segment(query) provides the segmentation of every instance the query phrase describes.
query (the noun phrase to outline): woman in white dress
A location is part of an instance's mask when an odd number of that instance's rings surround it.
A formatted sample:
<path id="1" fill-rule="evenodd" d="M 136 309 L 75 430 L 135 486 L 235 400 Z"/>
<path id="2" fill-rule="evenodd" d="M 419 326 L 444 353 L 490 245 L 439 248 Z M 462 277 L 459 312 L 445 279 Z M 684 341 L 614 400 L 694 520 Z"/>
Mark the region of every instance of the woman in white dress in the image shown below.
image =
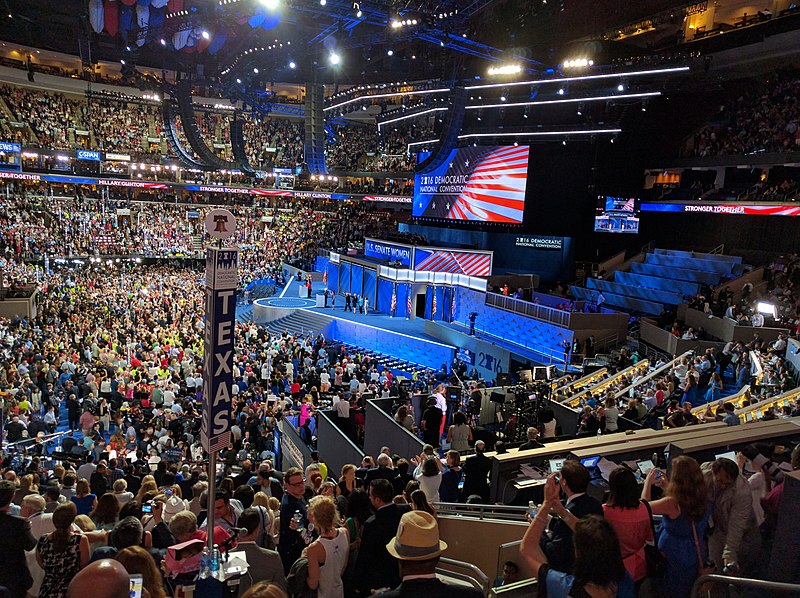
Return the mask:
<path id="1" fill-rule="evenodd" d="M 335 503 L 331 497 L 323 496 L 315 496 L 309 502 L 307 511 L 309 520 L 319 534 L 319 538 L 308 546 L 306 554 L 308 561 L 308 572 L 307 583 L 309 588 L 317 591 L 317 598 L 344 598 L 344 588 L 342 576 L 347 565 L 349 550 L 349 534 L 346 527 L 338 527 L 339 517 Z"/>

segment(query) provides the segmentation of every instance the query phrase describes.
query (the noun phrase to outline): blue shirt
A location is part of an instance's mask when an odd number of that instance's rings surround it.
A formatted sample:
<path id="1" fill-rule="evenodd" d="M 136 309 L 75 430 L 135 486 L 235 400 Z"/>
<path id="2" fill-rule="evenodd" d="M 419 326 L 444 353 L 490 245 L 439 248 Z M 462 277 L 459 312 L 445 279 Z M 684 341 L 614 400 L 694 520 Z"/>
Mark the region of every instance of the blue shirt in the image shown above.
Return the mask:
<path id="1" fill-rule="evenodd" d="M 566 598 L 570 595 L 575 579 L 573 575 L 551 569 L 548 568 L 545 582 L 547 589 L 547 594 L 548 598 Z M 633 581 L 629 574 L 626 571 L 623 577 L 618 584 L 616 598 L 636 598 L 636 593 Z"/>
<path id="2" fill-rule="evenodd" d="M 740 425 L 741 422 L 738 416 L 733 413 L 728 413 L 723 417 L 723 421 L 726 425 L 731 426 Z"/>

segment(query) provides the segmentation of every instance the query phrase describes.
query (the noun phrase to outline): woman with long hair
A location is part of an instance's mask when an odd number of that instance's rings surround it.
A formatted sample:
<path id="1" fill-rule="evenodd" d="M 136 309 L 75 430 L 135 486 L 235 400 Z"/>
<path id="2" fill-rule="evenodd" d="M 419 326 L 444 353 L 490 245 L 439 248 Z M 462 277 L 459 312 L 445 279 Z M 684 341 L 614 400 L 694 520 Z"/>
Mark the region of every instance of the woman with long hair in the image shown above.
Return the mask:
<path id="1" fill-rule="evenodd" d="M 417 489 L 412 492 L 410 496 L 410 505 L 413 510 L 426 512 L 436 517 L 436 511 L 432 505 L 428 501 L 424 491 L 420 489 Z"/>
<path id="2" fill-rule="evenodd" d="M 588 596 L 592 598 L 634 598 L 636 594 L 634 584 L 624 565 L 619 540 L 611 524 L 604 518 L 594 515 L 581 519 L 574 516 L 559 500 L 559 489 L 555 482 L 555 473 L 546 480 L 544 492 L 544 502 L 537 512 L 523 538 L 520 551 L 530 564 L 548 598 L 565 598 L 569 596 Z M 540 539 L 551 513 L 560 517 L 573 531 L 573 545 L 575 552 L 575 562 L 571 571 L 558 571 L 551 568 L 540 546 Z"/>
<path id="3" fill-rule="evenodd" d="M 356 477 L 356 466 L 352 464 L 345 464 L 341 470 L 341 475 L 338 484 L 340 495 L 347 499 L 348 499 L 354 490 L 363 486 L 363 481 Z"/>
<path id="4" fill-rule="evenodd" d="M 94 523 L 97 529 L 111 531 L 114 527 L 118 520 L 119 512 L 121 506 L 114 493 L 105 493 L 97 501 L 94 508 L 90 514 L 90 517 Z"/>
<path id="5" fill-rule="evenodd" d="M 442 478 L 442 467 L 441 463 L 437 457 L 433 456 L 428 457 L 424 453 L 415 459 L 417 467 L 414 473 L 414 478 L 420 483 L 420 488 L 424 491 L 429 502 L 440 502 L 439 489 Z"/>
<path id="6" fill-rule="evenodd" d="M 338 527 L 339 519 L 335 503 L 331 497 L 315 496 L 308 503 L 308 518 L 319 534 L 318 539 L 310 544 L 306 550 L 308 561 L 308 574 L 307 583 L 309 588 L 317 591 L 317 598 L 344 598 L 343 574 L 347 565 L 349 553 L 349 534 L 346 527 Z"/>
<path id="7" fill-rule="evenodd" d="M 667 576 L 658 583 L 662 593 L 673 598 L 688 597 L 698 573 L 698 548 L 705 559 L 705 549 L 703 541 L 709 518 L 707 485 L 699 464 L 692 457 L 680 456 L 672 460 L 669 479 L 661 469 L 652 468 L 646 476 L 641 498 L 649 502 L 653 484 L 664 489 L 664 497 L 650 503 L 653 514 L 663 516 L 658 531 L 657 546 L 667 559 Z"/>
<path id="8" fill-rule="evenodd" d="M 449 427 L 447 434 L 447 440 L 451 445 L 450 449 L 460 452 L 469 450 L 473 437 L 471 426 L 469 425 L 466 414 L 461 411 L 457 411 L 453 417 L 454 424 Z"/>
<path id="9" fill-rule="evenodd" d="M 721 392 L 723 389 L 723 384 L 719 373 L 714 372 L 711 376 L 705 398 L 706 403 L 711 403 L 717 401 L 721 398 Z"/>
<path id="10" fill-rule="evenodd" d="M 166 598 L 166 593 L 164 589 L 163 579 L 153 558 L 147 550 L 139 546 L 130 546 L 118 552 L 114 558 L 124 566 L 128 573 L 142 576 L 143 586 L 152 598 Z"/>
<path id="11" fill-rule="evenodd" d="M 646 576 L 647 571 L 644 548 L 646 542 L 653 539 L 650 518 L 647 508 L 640 499 L 640 493 L 637 480 L 633 472 L 626 467 L 620 467 L 611 472 L 609 479 L 609 496 L 603 507 L 605 517 L 613 527 L 619 539 L 625 567 L 635 583 L 641 582 Z"/>
<path id="12" fill-rule="evenodd" d="M 77 508 L 75 504 L 70 502 L 58 506 L 53 513 L 52 522 L 55 528 L 53 532 L 41 536 L 36 547 L 36 558 L 39 565 L 44 571 L 44 578 L 39 593 L 39 598 L 61 598 L 66 595 L 68 585 L 81 568 L 88 563 L 90 556 L 89 538 L 73 531 L 72 527 L 77 514 Z"/>
<path id="13" fill-rule="evenodd" d="M 154 495 L 158 493 L 158 486 L 153 475 L 149 475 L 149 474 L 143 477 L 140 488 L 135 497 L 135 501 L 138 506 L 141 506 L 144 500 L 147 495 Z"/>

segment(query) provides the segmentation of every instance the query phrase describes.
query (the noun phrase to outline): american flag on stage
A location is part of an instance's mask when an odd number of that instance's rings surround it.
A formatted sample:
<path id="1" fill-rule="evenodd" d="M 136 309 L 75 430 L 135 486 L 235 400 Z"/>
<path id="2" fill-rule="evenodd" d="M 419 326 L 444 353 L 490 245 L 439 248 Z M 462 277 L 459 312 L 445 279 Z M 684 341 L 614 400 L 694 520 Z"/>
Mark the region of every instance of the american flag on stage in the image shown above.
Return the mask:
<path id="1" fill-rule="evenodd" d="M 452 322 L 456 320 L 456 289 L 452 287 L 451 292 L 451 310 L 450 321 Z"/>
<path id="2" fill-rule="evenodd" d="M 461 251 L 435 250 L 416 248 L 415 269 L 423 271 L 448 272 L 479 277 L 486 277 L 491 275 L 493 254 L 489 252 L 484 253 Z"/>
<path id="3" fill-rule="evenodd" d="M 436 315 L 437 311 L 436 287 L 433 287 L 432 311 L 432 318 Z"/>
<path id="4" fill-rule="evenodd" d="M 411 284 L 408 285 L 407 298 L 407 319 L 409 319 L 412 313 L 413 304 L 412 297 L 412 288 Z"/>
<path id="5" fill-rule="evenodd" d="M 324 271 L 323 274 L 322 280 L 325 287 L 327 288 L 328 277 L 327 266 L 326 266 Z"/>
<path id="6" fill-rule="evenodd" d="M 397 305 L 397 298 L 396 285 L 394 285 L 393 288 L 393 292 L 391 300 L 391 306 L 390 313 L 391 311 L 391 316 L 394 317 Z"/>

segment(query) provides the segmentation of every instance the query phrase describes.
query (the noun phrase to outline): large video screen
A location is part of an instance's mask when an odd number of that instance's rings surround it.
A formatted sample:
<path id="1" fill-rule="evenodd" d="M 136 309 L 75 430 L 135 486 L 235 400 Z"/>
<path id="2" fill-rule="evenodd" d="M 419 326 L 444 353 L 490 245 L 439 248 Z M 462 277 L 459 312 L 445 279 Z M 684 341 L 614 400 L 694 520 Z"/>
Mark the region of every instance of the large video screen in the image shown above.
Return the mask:
<path id="1" fill-rule="evenodd" d="M 415 176 L 413 217 L 521 224 L 523 220 L 530 148 L 526 146 L 479 146 L 454 149 L 440 167 L 432 172 Z M 423 152 L 418 155 L 418 164 L 428 157 L 429 153 Z"/>
<path id="2" fill-rule="evenodd" d="M 611 233 L 638 234 L 639 229 L 639 208 L 637 199 L 607 196 L 598 196 L 594 227 L 594 232 Z"/>

